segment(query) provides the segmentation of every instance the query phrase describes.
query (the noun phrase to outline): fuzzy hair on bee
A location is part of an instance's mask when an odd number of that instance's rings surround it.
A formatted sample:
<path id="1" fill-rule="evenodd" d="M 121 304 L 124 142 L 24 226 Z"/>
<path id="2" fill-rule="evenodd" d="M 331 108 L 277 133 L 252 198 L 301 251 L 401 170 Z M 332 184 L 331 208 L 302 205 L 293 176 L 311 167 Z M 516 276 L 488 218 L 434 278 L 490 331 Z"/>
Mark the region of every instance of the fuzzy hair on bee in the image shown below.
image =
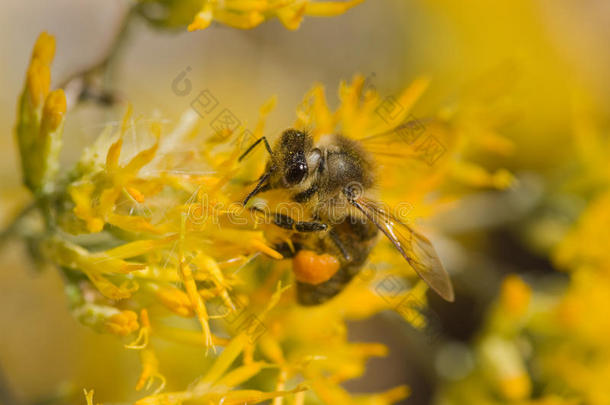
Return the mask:
<path id="1" fill-rule="evenodd" d="M 242 154 L 240 161 L 262 142 L 270 155 L 265 168 L 256 185 L 244 200 L 244 206 L 254 196 L 267 191 L 281 189 L 288 192 L 291 200 L 302 205 L 311 215 L 311 220 L 302 221 L 280 213 L 273 214 L 273 224 L 294 231 L 292 239 L 295 249 L 287 253 L 294 256 L 294 268 L 297 281 L 297 298 L 302 305 L 318 305 L 337 295 L 361 269 L 376 242 L 379 231 L 386 236 L 417 274 L 435 291 L 446 300 L 453 301 L 454 293 L 449 277 L 429 240 L 395 217 L 374 200 L 374 189 L 376 176 L 374 158 L 359 141 L 349 139 L 339 134 L 329 134 L 321 137 L 315 144 L 311 135 L 304 131 L 289 129 L 284 131 L 272 148 L 265 137 L 259 139 Z M 337 260 L 329 260 L 329 255 Z"/>

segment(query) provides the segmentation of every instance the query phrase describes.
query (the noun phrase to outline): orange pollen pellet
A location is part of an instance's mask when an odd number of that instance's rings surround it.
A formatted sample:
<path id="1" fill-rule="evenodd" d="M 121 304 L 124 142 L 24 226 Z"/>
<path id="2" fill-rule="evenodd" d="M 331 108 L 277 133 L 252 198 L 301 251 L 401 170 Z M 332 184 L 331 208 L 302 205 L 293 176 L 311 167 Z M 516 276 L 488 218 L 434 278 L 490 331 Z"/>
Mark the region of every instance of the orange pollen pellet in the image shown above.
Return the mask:
<path id="1" fill-rule="evenodd" d="M 300 282 L 316 285 L 324 282 L 330 279 L 340 268 L 340 263 L 338 259 L 332 255 L 326 254 L 319 255 L 313 251 L 305 250 L 300 250 L 293 259 L 293 269 L 296 279 Z"/>

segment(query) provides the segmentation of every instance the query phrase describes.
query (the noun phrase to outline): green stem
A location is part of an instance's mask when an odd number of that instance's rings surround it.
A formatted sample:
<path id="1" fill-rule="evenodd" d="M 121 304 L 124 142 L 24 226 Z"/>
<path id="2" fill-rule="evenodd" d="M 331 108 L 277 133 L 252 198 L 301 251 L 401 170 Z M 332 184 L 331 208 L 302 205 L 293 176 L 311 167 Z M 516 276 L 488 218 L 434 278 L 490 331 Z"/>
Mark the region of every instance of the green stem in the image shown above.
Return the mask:
<path id="1" fill-rule="evenodd" d="M 29 215 L 32 211 L 38 207 L 38 205 L 36 202 L 32 202 L 21 210 L 5 229 L 0 232 L 0 247 L 2 247 L 6 241 L 16 234 L 18 230 L 20 224 L 23 219 Z"/>

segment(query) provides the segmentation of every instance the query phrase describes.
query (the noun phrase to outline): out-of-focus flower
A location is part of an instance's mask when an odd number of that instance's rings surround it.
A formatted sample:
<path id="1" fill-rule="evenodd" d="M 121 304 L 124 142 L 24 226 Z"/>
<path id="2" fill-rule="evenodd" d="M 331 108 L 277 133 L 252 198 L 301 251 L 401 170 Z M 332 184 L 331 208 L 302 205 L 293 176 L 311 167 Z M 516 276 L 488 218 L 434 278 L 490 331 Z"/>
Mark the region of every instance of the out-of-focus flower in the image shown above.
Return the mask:
<path id="1" fill-rule="evenodd" d="M 506 305 L 512 299 L 506 296 L 512 288 L 508 284 L 515 284 L 514 276 L 504 282 L 503 293 L 497 306 L 490 314 L 482 333 L 475 346 L 477 367 L 466 377 L 446 385 L 442 391 L 443 404 L 460 404 L 463 400 L 477 398 L 477 403 L 486 404 L 606 404 L 609 392 L 605 383 L 610 375 L 607 360 L 610 355 L 602 337 L 608 332 L 608 323 L 601 321 L 597 307 L 608 293 L 608 280 L 590 275 L 581 274 L 573 278 L 565 294 L 533 292 L 527 311 L 516 317 L 511 312 L 512 304 Z"/>
<path id="2" fill-rule="evenodd" d="M 25 185 L 35 194 L 48 193 L 52 191 L 52 185 L 58 170 L 58 156 L 61 145 L 61 137 L 66 107 L 66 97 L 61 89 L 50 92 L 50 84 L 51 76 L 50 67 L 55 51 L 55 43 L 54 38 L 44 32 L 38 39 L 34 47 L 26 77 L 26 82 L 19 102 L 16 132 L 20 153 Z"/>
<path id="3" fill-rule="evenodd" d="M 516 276 L 509 276 L 504 281 L 500 298 L 488 317 L 475 347 L 478 367 L 464 379 L 448 384 L 443 390 L 442 399 L 448 404 L 460 404 L 466 398 L 479 398 L 478 404 L 606 404 L 610 395 L 607 382 L 610 377 L 610 350 L 605 338 L 610 332 L 610 324 L 604 310 L 610 291 L 610 257 L 607 247 L 610 223 L 610 199 L 608 178 L 600 163 L 607 142 L 603 134 L 581 115 L 577 115 L 574 140 L 581 153 L 576 161 L 566 163 L 577 168 L 577 176 L 565 179 L 560 189 L 579 192 L 589 203 L 576 222 L 553 249 L 551 255 L 558 268 L 570 272 L 567 286 L 533 290 Z"/>
<path id="4" fill-rule="evenodd" d="M 188 24 L 188 31 L 207 29 L 213 21 L 241 29 L 248 29 L 256 27 L 265 21 L 277 17 L 287 29 L 296 30 L 305 16 L 330 17 L 340 15 L 365 0 L 329 1 L 303 0 L 226 0 L 222 1 L 212 0 L 139 0 L 140 13 L 153 23 L 160 26 L 183 26 Z"/>
<path id="5" fill-rule="evenodd" d="M 585 107 L 586 103 L 581 100 L 574 103 L 574 134 L 573 141 L 577 152 L 575 165 L 577 169 L 577 174 L 569 179 L 565 188 L 581 195 L 588 201 L 587 209 L 581 214 L 576 225 L 565 237 L 556 250 L 554 257 L 559 267 L 569 271 L 602 272 L 609 275 L 610 263 L 610 252 L 607 248 L 607 243 L 610 239 L 610 171 L 607 164 L 607 157 L 610 152 L 610 137 L 595 125 L 592 117 L 594 113 Z"/>

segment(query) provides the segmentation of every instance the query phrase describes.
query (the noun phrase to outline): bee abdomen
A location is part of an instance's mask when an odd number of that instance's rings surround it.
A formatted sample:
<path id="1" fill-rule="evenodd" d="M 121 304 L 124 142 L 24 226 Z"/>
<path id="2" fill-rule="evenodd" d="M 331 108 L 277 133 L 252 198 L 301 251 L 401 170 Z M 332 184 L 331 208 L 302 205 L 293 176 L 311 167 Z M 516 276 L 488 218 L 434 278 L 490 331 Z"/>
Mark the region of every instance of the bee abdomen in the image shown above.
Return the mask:
<path id="1" fill-rule="evenodd" d="M 328 280 L 317 284 L 309 283 L 297 280 L 297 298 L 301 305 L 310 306 L 322 304 L 340 293 L 353 278 L 359 273 L 375 243 L 378 232 L 376 226 L 368 221 L 361 221 L 348 216 L 347 219 L 333 228 L 337 240 L 333 240 L 329 237 L 324 240 L 324 250 L 332 252 L 340 260 L 341 266 Z M 316 268 L 310 271 L 316 272 Z"/>

